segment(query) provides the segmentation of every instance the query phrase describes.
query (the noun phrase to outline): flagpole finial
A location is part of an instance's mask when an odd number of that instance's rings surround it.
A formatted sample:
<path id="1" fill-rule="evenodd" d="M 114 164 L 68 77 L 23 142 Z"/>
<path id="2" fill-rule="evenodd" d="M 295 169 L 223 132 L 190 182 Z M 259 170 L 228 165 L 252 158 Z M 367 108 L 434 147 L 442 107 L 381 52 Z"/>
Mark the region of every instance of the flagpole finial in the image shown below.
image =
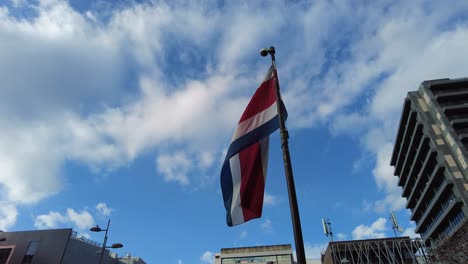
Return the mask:
<path id="1" fill-rule="evenodd" d="M 263 57 L 268 56 L 266 55 L 271 54 L 273 57 L 275 54 L 275 49 L 272 45 L 270 48 L 265 48 L 261 49 L 260 54 Z"/>

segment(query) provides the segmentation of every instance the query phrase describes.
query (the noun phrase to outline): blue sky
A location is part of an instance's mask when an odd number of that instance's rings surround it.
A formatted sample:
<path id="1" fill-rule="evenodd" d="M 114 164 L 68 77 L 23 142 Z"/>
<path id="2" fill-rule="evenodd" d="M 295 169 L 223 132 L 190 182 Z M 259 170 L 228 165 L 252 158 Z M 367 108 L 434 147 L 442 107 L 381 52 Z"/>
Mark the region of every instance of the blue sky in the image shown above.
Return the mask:
<path id="1" fill-rule="evenodd" d="M 8 231 L 71 227 L 83 236 L 102 242 L 102 235 L 87 231 L 94 224 L 104 225 L 111 218 L 109 242 L 121 242 L 125 247 L 115 252 L 140 256 L 149 263 L 202 264 L 211 262 L 214 253 L 225 247 L 294 243 L 278 133 L 272 134 L 263 218 L 232 228 L 227 227 L 219 182 L 220 167 L 236 124 L 246 104 L 269 67 L 269 60 L 258 56 L 261 48 L 275 45 L 283 97 L 289 113 L 290 147 L 307 257 L 317 258 L 328 240 L 322 233 L 321 218 L 330 218 L 336 240 L 391 236 L 393 232 L 388 218 L 390 210 L 394 209 L 406 236 L 415 234 L 389 162 L 402 104 L 407 91 L 416 90 L 424 79 L 467 77 L 468 3 L 455 0 L 448 5 L 442 1 L 240 1 L 234 3 L 221 1 L 116 1 L 2 0 L 0 6 L 0 228 Z"/>

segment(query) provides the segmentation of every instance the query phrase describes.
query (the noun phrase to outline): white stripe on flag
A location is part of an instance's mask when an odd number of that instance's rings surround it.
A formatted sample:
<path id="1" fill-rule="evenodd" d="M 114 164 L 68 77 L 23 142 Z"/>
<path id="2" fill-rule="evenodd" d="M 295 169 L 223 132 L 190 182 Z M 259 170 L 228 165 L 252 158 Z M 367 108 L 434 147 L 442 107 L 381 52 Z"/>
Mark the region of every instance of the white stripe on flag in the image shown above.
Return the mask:
<path id="1" fill-rule="evenodd" d="M 229 159 L 233 185 L 232 195 L 231 210 L 231 219 L 233 226 L 244 222 L 243 212 L 242 210 L 240 193 L 241 181 L 241 173 L 239 155 L 238 153 Z"/>
<path id="2" fill-rule="evenodd" d="M 275 102 L 269 107 L 263 111 L 240 123 L 239 123 L 231 141 L 232 142 L 237 139 L 241 137 L 251 131 L 259 127 L 269 121 L 277 115 L 277 103 Z"/>

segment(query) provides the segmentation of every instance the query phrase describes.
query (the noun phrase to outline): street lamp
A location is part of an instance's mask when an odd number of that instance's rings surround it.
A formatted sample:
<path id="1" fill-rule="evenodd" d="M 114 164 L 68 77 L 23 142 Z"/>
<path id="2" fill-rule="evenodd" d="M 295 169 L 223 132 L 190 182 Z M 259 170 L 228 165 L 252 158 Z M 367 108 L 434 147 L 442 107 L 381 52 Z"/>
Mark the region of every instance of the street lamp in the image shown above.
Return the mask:
<path id="1" fill-rule="evenodd" d="M 110 246 L 111 247 L 106 247 L 107 240 L 108 238 L 107 234 L 109 229 L 110 223 L 110 218 L 108 221 L 107 227 L 106 229 L 102 229 L 97 225 L 94 227 L 90 228 L 90 231 L 95 232 L 100 232 L 105 231 L 105 235 L 103 243 L 101 249 L 100 253 L 100 257 L 99 264 L 102 264 L 103 262 L 103 257 L 105 248 L 121 248 L 124 246 L 120 243 L 115 243 Z"/>

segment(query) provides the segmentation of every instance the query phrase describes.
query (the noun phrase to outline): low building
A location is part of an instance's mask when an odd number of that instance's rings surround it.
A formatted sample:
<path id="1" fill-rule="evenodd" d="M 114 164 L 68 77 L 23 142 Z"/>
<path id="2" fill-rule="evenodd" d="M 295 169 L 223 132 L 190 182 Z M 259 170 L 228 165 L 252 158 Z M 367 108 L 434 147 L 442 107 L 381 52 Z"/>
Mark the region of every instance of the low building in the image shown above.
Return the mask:
<path id="1" fill-rule="evenodd" d="M 19 263 L 24 264 L 32 263 L 39 264 L 47 264 L 58 263 L 69 264 L 98 263 L 102 244 L 82 237 L 77 237 L 75 232 L 70 229 L 51 229 L 49 230 L 17 231 L 15 232 L 0 232 L 0 263 L 11 264 Z M 145 261 L 135 262 L 125 262 L 110 255 L 109 250 L 105 249 L 103 260 L 104 264 L 132 263 L 145 264 Z"/>
<path id="2" fill-rule="evenodd" d="M 250 247 L 226 248 L 222 248 L 220 253 L 215 254 L 215 264 L 238 264 L 242 263 L 271 264 L 292 264 L 294 263 L 292 251 L 290 243 L 283 245 L 258 246 Z"/>
<path id="3" fill-rule="evenodd" d="M 394 238 L 388 238 L 346 241 L 330 242 L 326 250 L 325 254 L 322 255 L 322 264 L 358 264 L 362 263 L 383 264 L 393 263 L 396 264 L 401 264 L 428 263 L 428 257 L 425 251 L 425 248 L 421 239 L 412 239 L 409 237 L 398 237 Z"/>

